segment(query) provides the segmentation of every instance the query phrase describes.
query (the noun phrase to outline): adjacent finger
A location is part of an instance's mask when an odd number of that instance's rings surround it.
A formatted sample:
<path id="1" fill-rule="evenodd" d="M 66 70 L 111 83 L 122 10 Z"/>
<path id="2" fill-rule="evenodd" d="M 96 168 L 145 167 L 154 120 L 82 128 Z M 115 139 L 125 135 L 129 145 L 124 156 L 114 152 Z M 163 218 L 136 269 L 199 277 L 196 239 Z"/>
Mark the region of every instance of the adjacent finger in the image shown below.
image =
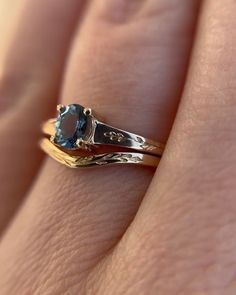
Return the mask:
<path id="1" fill-rule="evenodd" d="M 132 225 L 117 249 L 116 254 L 112 256 L 112 263 L 105 273 L 110 278 L 109 270 L 119 275 L 113 276 L 114 289 L 109 289 L 111 293 L 116 292 L 124 294 L 121 282 L 125 280 L 125 287 L 130 288 L 128 294 L 137 294 L 137 288 L 147 288 L 150 294 L 156 294 L 156 290 L 162 294 L 222 294 L 227 295 L 236 293 L 235 280 L 235 259 L 236 239 L 234 233 L 236 229 L 235 217 L 236 207 L 236 185 L 235 181 L 236 161 L 236 139 L 235 135 L 236 113 L 235 99 L 236 95 L 236 62 L 235 58 L 236 48 L 236 32 L 232 29 L 236 26 L 235 9 L 235 1 L 206 0 L 202 12 L 198 35 L 185 91 L 173 131 L 164 157 L 158 173 L 155 178 Z M 123 277 L 121 269 L 129 268 L 128 276 Z M 139 268 L 139 257 L 145 257 L 145 263 Z M 109 286 L 105 286 L 102 294 L 106 294 Z"/>
<path id="2" fill-rule="evenodd" d="M 0 167 L 4 167 L 0 172 L 0 233 L 16 209 L 30 185 L 39 166 L 42 155 L 37 147 L 40 123 L 50 114 L 57 97 L 64 63 L 70 43 L 71 37 L 80 12 L 80 1 L 71 0 L 69 4 L 62 1 L 49 0 L 37 1 L 26 0 L 14 2 L 17 9 L 16 11 L 11 3 L 5 2 L 1 13 L 5 15 L 10 8 L 14 13 L 14 18 L 10 18 L 2 29 L 0 60 L 0 134 L 1 140 Z"/>
<path id="3" fill-rule="evenodd" d="M 184 81 L 197 13 L 197 1 L 184 1 L 180 6 L 178 1 L 106 1 L 93 1 L 81 29 L 79 37 L 75 41 L 68 67 L 63 94 L 63 103 L 77 102 L 93 108 L 109 123 L 164 142 L 167 138 Z M 41 284 L 40 293 L 44 293 L 49 286 L 54 293 L 83 293 L 83 283 L 90 270 L 118 241 L 133 218 L 152 177 L 154 171 L 136 167 L 124 167 L 89 170 L 70 170 L 50 160 L 46 164 L 35 187 L 12 228 L 6 237 L 1 249 L 2 255 L 0 259 L 7 259 L 10 266 L 16 258 L 20 262 L 26 251 L 32 258 L 24 260 L 24 264 L 12 267 L 11 273 L 0 273 L 6 291 L 12 276 L 17 275 L 18 281 L 15 286 L 20 286 L 27 276 L 28 284 L 33 284 L 36 291 Z M 14 246 L 9 250 L 14 234 L 24 228 L 16 250 Z M 58 270 L 49 273 L 49 268 Z M 27 215 L 27 224 L 23 221 Z"/>

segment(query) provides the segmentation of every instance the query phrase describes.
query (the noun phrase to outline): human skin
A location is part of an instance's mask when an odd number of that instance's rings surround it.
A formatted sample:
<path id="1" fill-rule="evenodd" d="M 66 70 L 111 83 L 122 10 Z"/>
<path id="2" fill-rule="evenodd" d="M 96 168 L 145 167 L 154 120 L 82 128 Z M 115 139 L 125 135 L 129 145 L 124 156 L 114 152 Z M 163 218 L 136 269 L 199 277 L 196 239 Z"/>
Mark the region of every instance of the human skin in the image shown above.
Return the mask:
<path id="1" fill-rule="evenodd" d="M 0 0 L 1 28 L 2 34 L 0 52 L 0 136 L 1 140 L 0 169 L 0 295 L 52 294 L 145 295 L 236 295 L 236 222 L 236 187 L 234 178 L 236 169 L 235 105 L 236 47 L 236 2 L 232 0 L 207 0 L 201 1 L 179 0 L 95 0 L 86 2 L 75 0 L 40 0 L 17 0 L 13 4 Z M 83 170 L 71 170 L 47 158 L 42 163 L 42 154 L 37 147 L 40 124 L 43 120 L 53 114 L 53 108 L 58 103 L 78 103 L 93 108 L 110 124 L 167 143 L 166 150 L 156 171 L 147 168 L 123 166 Z"/>

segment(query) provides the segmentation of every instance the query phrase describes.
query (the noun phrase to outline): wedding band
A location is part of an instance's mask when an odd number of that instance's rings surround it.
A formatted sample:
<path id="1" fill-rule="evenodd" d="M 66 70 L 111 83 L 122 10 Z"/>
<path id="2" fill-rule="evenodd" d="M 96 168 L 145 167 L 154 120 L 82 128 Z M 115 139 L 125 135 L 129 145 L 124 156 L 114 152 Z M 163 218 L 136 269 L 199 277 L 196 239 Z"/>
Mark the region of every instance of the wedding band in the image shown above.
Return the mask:
<path id="1" fill-rule="evenodd" d="M 77 168 L 99 166 L 103 166 L 113 164 L 111 165 L 118 164 L 136 164 L 153 167 L 157 167 L 158 163 L 159 163 L 160 159 L 159 157 L 146 154 L 139 153 L 121 152 L 117 152 L 100 154 L 84 156 L 76 155 L 71 155 L 60 149 L 56 146 L 48 139 L 45 138 L 41 140 L 40 145 L 43 151 L 49 155 L 52 158 L 58 162 L 71 168 Z"/>
<path id="2" fill-rule="evenodd" d="M 164 150 L 164 144 L 145 138 L 139 135 L 110 126 L 100 121 L 93 115 L 93 111 L 90 109 L 77 104 L 71 104 L 67 106 L 61 105 L 57 106 L 58 114 L 57 118 L 48 120 L 42 127 L 44 134 L 49 135 L 51 142 L 60 148 L 63 148 L 67 150 L 74 150 L 79 149 L 90 150 L 90 151 L 99 146 L 112 146 L 120 148 L 130 149 L 144 153 L 159 156 L 161 156 Z"/>

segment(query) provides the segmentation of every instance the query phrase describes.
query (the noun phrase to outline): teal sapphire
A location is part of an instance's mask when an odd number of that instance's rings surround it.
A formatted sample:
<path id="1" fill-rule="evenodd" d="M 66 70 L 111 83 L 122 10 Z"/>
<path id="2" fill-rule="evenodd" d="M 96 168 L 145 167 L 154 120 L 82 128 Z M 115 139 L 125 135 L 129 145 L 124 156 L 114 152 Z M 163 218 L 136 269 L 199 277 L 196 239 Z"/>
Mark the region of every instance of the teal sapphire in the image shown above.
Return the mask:
<path id="1" fill-rule="evenodd" d="M 77 147 L 76 144 L 77 139 L 85 139 L 87 134 L 88 120 L 88 116 L 84 112 L 84 107 L 77 104 L 71 104 L 60 109 L 55 125 L 55 129 L 56 129 L 54 141 L 59 146 L 72 149 Z"/>

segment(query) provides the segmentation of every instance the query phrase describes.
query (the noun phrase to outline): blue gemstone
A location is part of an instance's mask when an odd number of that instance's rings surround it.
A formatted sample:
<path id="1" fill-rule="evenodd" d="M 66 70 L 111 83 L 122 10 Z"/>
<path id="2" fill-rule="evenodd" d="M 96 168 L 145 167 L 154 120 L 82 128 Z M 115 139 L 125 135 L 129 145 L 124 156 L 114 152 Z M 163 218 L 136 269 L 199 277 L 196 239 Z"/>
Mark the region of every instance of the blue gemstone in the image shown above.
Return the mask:
<path id="1" fill-rule="evenodd" d="M 88 119 L 84 112 L 84 107 L 76 104 L 71 104 L 60 110 L 58 116 L 56 120 L 55 127 L 56 130 L 54 142 L 58 145 L 62 147 L 71 149 L 76 148 L 76 143 L 77 139 L 84 139 L 86 136 L 86 132 Z"/>

